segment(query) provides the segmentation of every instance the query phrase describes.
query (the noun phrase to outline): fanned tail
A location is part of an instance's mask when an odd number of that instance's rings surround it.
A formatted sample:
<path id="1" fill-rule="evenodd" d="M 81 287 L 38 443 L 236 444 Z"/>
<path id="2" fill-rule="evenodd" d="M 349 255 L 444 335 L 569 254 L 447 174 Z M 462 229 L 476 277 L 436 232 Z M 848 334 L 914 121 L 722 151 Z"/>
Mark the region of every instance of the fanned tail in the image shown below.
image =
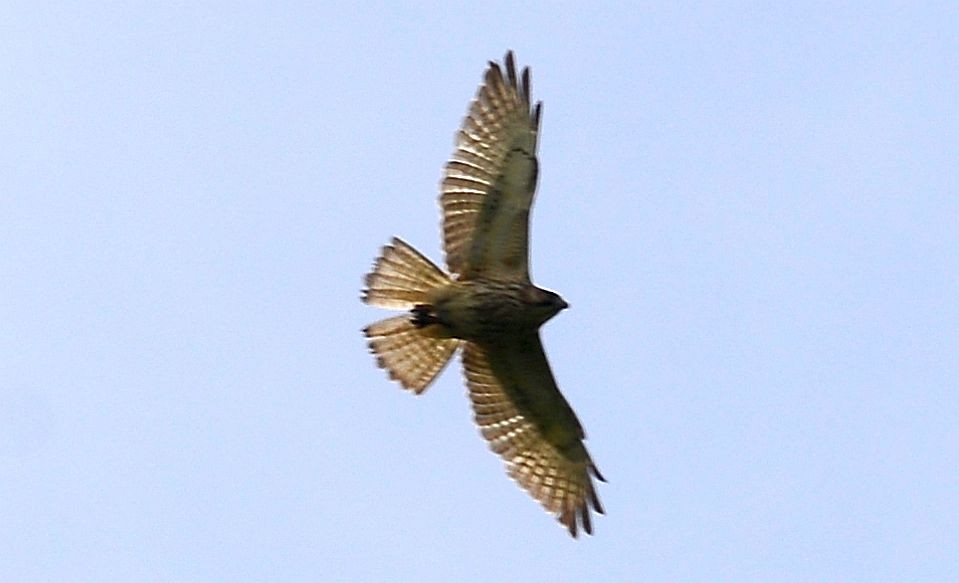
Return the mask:
<path id="1" fill-rule="evenodd" d="M 401 315 L 376 322 L 364 329 L 372 353 L 376 355 L 378 365 L 387 370 L 391 379 L 399 381 L 405 389 L 411 390 L 418 394 L 423 392 L 449 361 L 460 344 L 459 340 L 452 338 L 437 338 L 429 336 L 427 329 L 414 327 L 409 315 Z"/>
<path id="2" fill-rule="evenodd" d="M 460 340 L 439 336 L 434 326 L 414 326 L 412 313 L 381 320 L 362 330 L 369 340 L 368 344 L 380 367 L 386 369 L 391 379 L 400 382 L 403 387 L 418 394 L 424 391 L 446 365 L 460 344 Z M 432 290 L 452 283 L 450 277 L 412 247 L 398 238 L 393 238 L 390 244 L 384 247 L 371 272 L 366 277 L 367 288 L 363 292 L 362 301 L 378 307 L 410 310 L 429 302 L 428 294 Z"/>
<path id="3" fill-rule="evenodd" d="M 430 290 L 450 284 L 451 278 L 411 246 L 395 236 L 389 245 L 384 246 L 380 257 L 376 260 L 373 271 L 366 276 L 365 281 L 367 288 L 363 290 L 362 300 L 366 303 L 378 307 L 390 309 L 411 309 L 418 304 L 427 303 L 427 295 Z"/>

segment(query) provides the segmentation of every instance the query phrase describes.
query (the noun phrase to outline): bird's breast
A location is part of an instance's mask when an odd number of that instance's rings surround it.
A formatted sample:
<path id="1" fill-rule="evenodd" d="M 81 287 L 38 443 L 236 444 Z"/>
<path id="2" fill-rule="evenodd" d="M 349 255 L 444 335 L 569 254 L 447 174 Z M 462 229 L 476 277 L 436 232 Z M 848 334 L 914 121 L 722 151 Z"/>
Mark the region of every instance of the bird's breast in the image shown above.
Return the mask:
<path id="1" fill-rule="evenodd" d="M 537 325 L 531 315 L 524 301 L 524 290 L 522 284 L 484 280 L 474 280 L 463 282 L 457 282 L 435 302 L 435 311 L 440 321 L 447 327 L 453 337 L 479 342 L 495 342 L 496 338 L 505 334 L 511 335 L 526 329 L 535 329 Z"/>

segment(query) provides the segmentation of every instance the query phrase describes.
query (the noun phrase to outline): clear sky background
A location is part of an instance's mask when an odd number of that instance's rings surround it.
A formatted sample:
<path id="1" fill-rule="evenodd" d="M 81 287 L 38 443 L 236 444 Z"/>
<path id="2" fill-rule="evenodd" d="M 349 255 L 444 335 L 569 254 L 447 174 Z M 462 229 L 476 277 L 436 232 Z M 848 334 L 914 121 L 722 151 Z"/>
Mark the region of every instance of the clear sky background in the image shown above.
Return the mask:
<path id="1" fill-rule="evenodd" d="M 11 3 L 0 19 L 0 581 L 542 581 L 958 580 L 959 564 L 959 9 L 955 3 L 813 3 L 785 9 L 778 3 L 576 5 L 484 2 L 470 5 L 289 3 Z M 599 487 L 608 515 L 595 519 L 595 536 L 574 541 L 509 479 L 474 427 L 458 363 L 419 398 L 406 394 L 374 366 L 359 329 L 388 314 L 360 304 L 358 292 L 380 246 L 397 234 L 440 261 L 438 183 L 453 137 L 489 59 L 500 59 L 509 47 L 533 70 L 534 97 L 544 100 L 540 187 L 532 225 L 532 271 L 538 285 L 559 291 L 573 306 L 544 327 L 544 342 L 560 385 L 586 427 L 593 456 L 610 482 Z"/>

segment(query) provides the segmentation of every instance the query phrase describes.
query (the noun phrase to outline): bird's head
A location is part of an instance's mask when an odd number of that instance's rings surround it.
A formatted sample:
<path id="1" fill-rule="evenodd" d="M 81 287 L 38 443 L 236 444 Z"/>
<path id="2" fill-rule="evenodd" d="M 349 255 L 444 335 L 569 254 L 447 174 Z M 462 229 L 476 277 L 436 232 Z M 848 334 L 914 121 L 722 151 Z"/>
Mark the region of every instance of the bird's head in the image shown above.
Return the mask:
<path id="1" fill-rule="evenodd" d="M 557 293 L 539 288 L 531 287 L 528 291 L 526 299 L 527 303 L 530 307 L 530 312 L 538 324 L 544 323 L 570 305 Z"/>

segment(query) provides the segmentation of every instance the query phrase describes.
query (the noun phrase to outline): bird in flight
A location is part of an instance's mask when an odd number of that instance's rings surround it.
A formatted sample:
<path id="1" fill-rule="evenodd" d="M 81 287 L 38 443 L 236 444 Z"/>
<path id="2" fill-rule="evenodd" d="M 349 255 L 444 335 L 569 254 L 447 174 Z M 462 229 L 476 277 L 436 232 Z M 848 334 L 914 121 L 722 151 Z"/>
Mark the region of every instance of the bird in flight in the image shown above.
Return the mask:
<path id="1" fill-rule="evenodd" d="M 406 311 L 401 315 L 381 320 L 363 329 L 378 364 L 405 388 L 419 395 L 429 386 L 458 349 L 462 349 L 463 368 L 476 423 L 491 449 L 503 458 L 509 475 L 576 537 L 579 528 L 592 534 L 590 510 L 604 514 L 592 478 L 605 481 L 583 444 L 585 433 L 573 410 L 558 389 L 539 336 L 539 327 L 569 305 L 557 294 L 531 284 L 528 267 L 529 216 L 537 183 L 538 167 L 536 152 L 542 110 L 541 102 L 531 105 L 529 68 L 518 76 L 512 51 L 505 55 L 505 69 L 491 61 L 456 138 L 452 159 L 446 164 L 440 194 L 446 262 L 450 273 L 446 273 L 401 239 L 393 238 L 375 262 L 373 271 L 366 276 L 362 299 L 372 306 Z"/>

